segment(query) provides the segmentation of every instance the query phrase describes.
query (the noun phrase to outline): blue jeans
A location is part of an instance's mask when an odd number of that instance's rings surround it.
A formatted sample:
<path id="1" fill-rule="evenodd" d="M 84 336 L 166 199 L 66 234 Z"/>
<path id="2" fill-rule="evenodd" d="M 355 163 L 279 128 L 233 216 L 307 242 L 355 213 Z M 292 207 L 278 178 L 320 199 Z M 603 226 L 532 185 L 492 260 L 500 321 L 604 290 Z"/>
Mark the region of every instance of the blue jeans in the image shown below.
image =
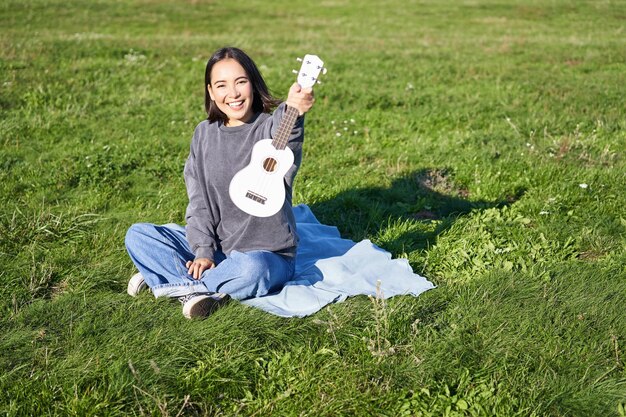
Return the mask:
<path id="1" fill-rule="evenodd" d="M 295 258 L 285 257 L 269 251 L 259 250 L 242 253 L 234 250 L 227 256 L 220 251 L 216 252 L 215 268 L 204 271 L 201 278 L 197 280 L 187 273 L 186 262 L 195 258 L 187 241 L 184 227 L 173 224 L 161 226 L 145 223 L 131 225 L 127 232 L 125 242 L 129 255 L 155 296 L 179 297 L 192 293 L 211 293 L 216 292 L 225 293 L 238 300 L 261 296 L 280 290 L 284 284 L 294 276 Z"/>

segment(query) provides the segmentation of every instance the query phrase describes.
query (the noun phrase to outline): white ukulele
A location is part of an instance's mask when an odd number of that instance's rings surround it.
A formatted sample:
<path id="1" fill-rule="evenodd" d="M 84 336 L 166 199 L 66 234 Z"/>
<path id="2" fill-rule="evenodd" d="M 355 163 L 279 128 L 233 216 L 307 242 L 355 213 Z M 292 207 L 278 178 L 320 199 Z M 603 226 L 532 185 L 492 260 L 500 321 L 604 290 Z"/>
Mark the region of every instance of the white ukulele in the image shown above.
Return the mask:
<path id="1" fill-rule="evenodd" d="M 234 204 L 243 211 L 253 216 L 260 217 L 268 217 L 277 213 L 285 203 L 285 192 L 284 177 L 294 162 L 294 155 L 287 143 L 296 120 L 300 113 L 294 108 L 286 107 L 283 117 L 273 139 L 262 139 L 253 146 L 250 163 L 232 178 L 229 188 L 229 194 Z M 298 73 L 297 82 L 303 88 L 311 87 L 316 84 L 320 72 L 326 72 L 322 61 L 316 55 L 305 55 L 301 68 Z"/>

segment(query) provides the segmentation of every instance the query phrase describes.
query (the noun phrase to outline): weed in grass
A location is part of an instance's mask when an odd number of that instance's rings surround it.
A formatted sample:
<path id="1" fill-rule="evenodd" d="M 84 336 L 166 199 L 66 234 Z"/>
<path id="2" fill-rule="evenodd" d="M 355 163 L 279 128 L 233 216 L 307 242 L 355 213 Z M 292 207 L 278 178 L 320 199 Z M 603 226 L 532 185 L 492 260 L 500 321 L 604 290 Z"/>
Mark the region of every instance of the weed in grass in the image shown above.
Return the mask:
<path id="1" fill-rule="evenodd" d="M 50 243 L 67 243 L 82 238 L 88 229 L 101 220 L 101 216 L 92 213 L 78 214 L 70 212 L 54 214 L 45 203 L 29 213 L 16 206 L 11 214 L 0 215 L 0 232 L 3 237 L 0 247 L 5 255 L 15 256 L 18 249 L 29 244 L 33 244 L 38 247 L 42 247 Z"/>
<path id="2" fill-rule="evenodd" d="M 388 339 L 390 331 L 390 321 L 389 317 L 394 311 L 387 306 L 381 286 L 381 281 L 377 280 L 376 296 L 368 296 L 372 304 L 372 312 L 374 320 L 373 329 L 370 330 L 371 334 L 365 339 L 368 349 L 372 355 L 380 360 L 385 356 L 392 355 L 395 353 L 396 349 Z"/>
<path id="3" fill-rule="evenodd" d="M 24 274 L 22 283 L 32 299 L 37 298 L 41 292 L 46 292 L 51 286 L 54 281 L 54 267 L 41 261 L 35 257 L 35 253 L 31 251 L 31 258 L 29 264 L 31 270 Z"/>
<path id="4" fill-rule="evenodd" d="M 326 330 L 331 336 L 333 340 L 335 348 L 339 350 L 339 346 L 337 336 L 337 331 L 341 329 L 341 322 L 330 306 L 325 309 L 329 316 L 329 320 L 325 321 L 316 318 L 313 321 L 314 324 L 328 326 Z"/>
<path id="5" fill-rule="evenodd" d="M 520 416 L 525 415 L 536 416 L 537 414 L 520 408 L 516 401 L 503 402 L 499 397 L 508 393 L 503 392 L 503 386 L 494 381 L 488 381 L 476 376 L 472 376 L 469 370 L 464 370 L 460 375 L 459 381 L 453 386 L 444 385 L 433 389 L 424 388 L 414 391 L 408 391 L 403 398 L 398 401 L 397 415 L 408 416 L 417 415 L 427 417 L 433 417 L 442 415 L 453 416 L 474 416 L 493 415 Z"/>

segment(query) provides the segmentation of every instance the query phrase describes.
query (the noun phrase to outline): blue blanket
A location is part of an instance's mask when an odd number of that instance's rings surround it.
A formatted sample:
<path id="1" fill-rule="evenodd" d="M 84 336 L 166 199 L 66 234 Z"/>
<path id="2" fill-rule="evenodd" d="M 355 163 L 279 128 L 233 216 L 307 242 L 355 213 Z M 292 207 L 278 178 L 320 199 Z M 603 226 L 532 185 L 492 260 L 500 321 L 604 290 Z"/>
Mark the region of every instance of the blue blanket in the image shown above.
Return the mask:
<path id="1" fill-rule="evenodd" d="M 386 298 L 407 293 L 416 296 L 427 290 L 434 288 L 434 285 L 423 277 L 414 273 L 406 259 L 391 259 L 391 254 L 366 240 L 357 243 L 341 238 L 337 228 L 321 224 L 306 205 L 298 205 L 294 209 L 300 241 L 297 254 L 294 279 L 288 282 L 279 293 L 243 301 L 243 303 L 283 317 L 303 317 L 314 313 L 330 303 L 345 301 L 348 296 L 363 295 L 377 296 L 377 285 L 379 289 L 379 296 Z"/>

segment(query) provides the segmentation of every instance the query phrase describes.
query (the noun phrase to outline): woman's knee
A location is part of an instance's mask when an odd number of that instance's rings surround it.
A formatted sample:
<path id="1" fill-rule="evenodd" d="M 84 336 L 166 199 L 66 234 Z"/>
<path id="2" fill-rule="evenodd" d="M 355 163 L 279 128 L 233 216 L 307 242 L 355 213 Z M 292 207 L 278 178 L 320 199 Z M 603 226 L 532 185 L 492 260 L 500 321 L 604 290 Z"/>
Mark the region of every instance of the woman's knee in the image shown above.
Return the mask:
<path id="1" fill-rule="evenodd" d="M 255 252 L 248 254 L 248 260 L 240 266 L 244 269 L 244 276 L 251 278 L 254 282 L 254 296 L 261 296 L 279 289 L 290 279 L 289 270 L 286 263 L 279 255 L 269 252 Z"/>
<path id="2" fill-rule="evenodd" d="M 232 260 L 237 263 L 240 275 L 243 277 L 251 278 L 255 281 L 265 278 L 269 275 L 270 268 L 271 266 L 269 260 L 262 253 L 254 252 L 249 253 L 234 253 L 232 256 Z"/>
<path id="3" fill-rule="evenodd" d="M 125 238 L 125 244 L 128 249 L 135 247 L 138 244 L 146 240 L 150 236 L 154 233 L 155 228 L 155 224 L 145 223 L 137 223 L 132 225 L 131 225 L 127 231 Z"/>

